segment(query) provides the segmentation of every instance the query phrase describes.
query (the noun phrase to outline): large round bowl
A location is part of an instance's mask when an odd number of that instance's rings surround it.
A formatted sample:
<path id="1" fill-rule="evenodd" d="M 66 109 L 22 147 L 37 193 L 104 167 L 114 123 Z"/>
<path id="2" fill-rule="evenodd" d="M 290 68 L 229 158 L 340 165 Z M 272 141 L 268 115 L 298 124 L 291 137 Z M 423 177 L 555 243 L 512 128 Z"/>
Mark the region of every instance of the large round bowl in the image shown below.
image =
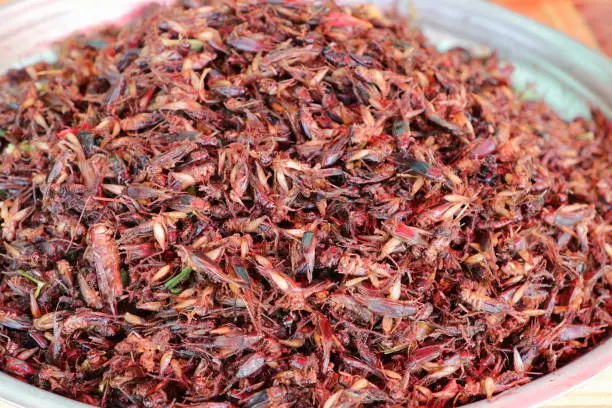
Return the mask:
<path id="1" fill-rule="evenodd" d="M 612 61 L 555 31 L 494 5 L 478 0 L 404 0 L 369 0 L 383 8 L 397 7 L 398 13 L 409 14 L 435 44 L 443 49 L 460 45 L 478 53 L 494 50 L 515 64 L 514 87 L 522 88 L 535 84 L 535 92 L 544 98 L 559 114 L 568 119 L 578 116 L 590 116 L 590 106 L 597 107 L 612 119 Z M 98 2 L 82 0 L 17 0 L 0 9 L 0 73 L 13 66 L 25 65 L 39 58 L 53 59 L 50 44 L 77 30 L 84 30 L 109 22 L 125 22 L 150 0 L 106 0 Z M 586 354 L 556 371 L 520 387 L 501 394 L 489 401 L 482 401 L 465 406 L 470 408 L 496 407 L 535 407 L 572 389 L 612 365 L 612 339 L 609 339 Z M 0 372 L 0 408 L 84 408 L 88 406 L 39 389 Z M 340 0 L 344 3 L 366 2 L 351 0 Z"/>

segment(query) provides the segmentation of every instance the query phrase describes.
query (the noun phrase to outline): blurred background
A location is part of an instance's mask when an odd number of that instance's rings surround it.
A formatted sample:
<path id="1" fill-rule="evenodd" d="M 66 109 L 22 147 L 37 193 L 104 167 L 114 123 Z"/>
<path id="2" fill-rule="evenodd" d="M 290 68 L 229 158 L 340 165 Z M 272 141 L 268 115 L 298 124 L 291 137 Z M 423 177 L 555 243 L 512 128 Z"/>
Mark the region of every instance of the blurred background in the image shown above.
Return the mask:
<path id="1" fill-rule="evenodd" d="M 598 48 L 609 57 L 612 57 L 612 0 L 492 0 L 496 3 L 558 30 L 592 48 Z"/>

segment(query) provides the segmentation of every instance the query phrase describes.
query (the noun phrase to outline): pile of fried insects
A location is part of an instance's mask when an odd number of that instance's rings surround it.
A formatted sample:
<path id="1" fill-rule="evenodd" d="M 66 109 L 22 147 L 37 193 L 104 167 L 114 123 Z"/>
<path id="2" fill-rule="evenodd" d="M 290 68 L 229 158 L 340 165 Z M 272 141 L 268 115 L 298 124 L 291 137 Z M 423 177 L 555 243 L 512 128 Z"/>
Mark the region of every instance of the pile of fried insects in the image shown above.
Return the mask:
<path id="1" fill-rule="evenodd" d="M 404 20 L 367 5 L 345 8 L 328 1 L 284 0 L 229 0 L 201 3 L 192 0 L 168 8 L 152 8 L 124 29 L 104 28 L 92 36 L 76 35 L 60 44 L 58 61 L 10 71 L 0 79 L 0 370 L 31 384 L 86 403 L 108 407 L 324 407 L 448 407 L 486 398 L 536 379 L 584 353 L 610 334 L 612 267 L 612 123 L 595 109 L 591 119 L 564 121 L 543 102 L 530 100 L 510 87 L 512 68 L 494 55 L 476 57 L 459 48 L 440 53 Z"/>

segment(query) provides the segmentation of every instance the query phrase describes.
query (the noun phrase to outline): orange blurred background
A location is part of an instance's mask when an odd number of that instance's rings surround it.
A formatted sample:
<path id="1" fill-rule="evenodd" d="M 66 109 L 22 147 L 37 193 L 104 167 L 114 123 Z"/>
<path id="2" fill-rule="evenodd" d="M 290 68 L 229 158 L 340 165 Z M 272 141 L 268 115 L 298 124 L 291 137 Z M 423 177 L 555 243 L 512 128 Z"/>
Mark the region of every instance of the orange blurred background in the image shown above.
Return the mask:
<path id="1" fill-rule="evenodd" d="M 492 0 L 495 2 L 558 30 L 575 39 L 593 48 L 598 48 L 604 53 L 612 57 L 612 0 Z"/>

